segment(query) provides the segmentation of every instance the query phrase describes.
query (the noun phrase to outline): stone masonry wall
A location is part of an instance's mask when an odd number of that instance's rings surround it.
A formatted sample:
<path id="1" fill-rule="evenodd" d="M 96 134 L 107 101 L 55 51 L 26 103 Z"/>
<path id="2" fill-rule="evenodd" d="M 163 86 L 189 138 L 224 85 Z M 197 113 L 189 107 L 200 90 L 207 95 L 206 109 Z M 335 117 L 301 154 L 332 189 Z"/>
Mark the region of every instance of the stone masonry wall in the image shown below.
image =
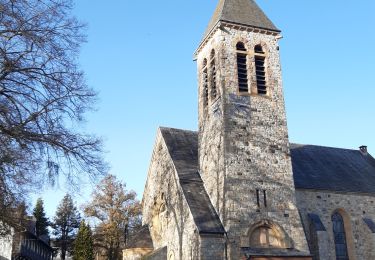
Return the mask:
<path id="1" fill-rule="evenodd" d="M 349 254 L 350 260 L 370 260 L 375 259 L 375 246 L 374 235 L 362 219 L 365 218 L 370 218 L 375 222 L 375 196 L 361 194 L 339 193 L 325 191 L 303 190 L 297 190 L 296 194 L 298 207 L 304 224 L 308 239 L 310 244 L 314 242 L 310 240 L 317 235 L 312 233 L 309 223 L 308 214 L 313 213 L 318 215 L 326 229 L 321 237 L 319 252 L 321 257 L 320 260 L 335 260 L 336 258 L 331 217 L 334 212 L 338 210 L 344 217 L 344 221 L 346 232 L 346 236 L 349 249 Z M 320 259 L 315 255 L 315 260 Z M 311 245 L 313 248 L 315 245 Z"/>
<path id="2" fill-rule="evenodd" d="M 225 243 L 224 237 L 221 235 L 201 235 L 200 238 L 200 259 L 205 260 L 209 260 L 214 259 L 216 260 L 225 259 L 224 253 L 225 251 L 226 250 L 221 250 L 222 247 L 224 249 Z"/>
<path id="3" fill-rule="evenodd" d="M 13 229 L 12 229 L 10 234 L 3 236 L 0 237 L 0 260 L 11 260 L 12 253 L 13 235 Z"/>
<path id="4" fill-rule="evenodd" d="M 199 97 L 199 109 L 200 151 L 200 164 L 202 177 L 208 192 L 222 220 L 227 231 L 230 245 L 229 254 L 231 259 L 238 259 L 239 248 L 249 246 L 249 230 L 253 225 L 262 220 L 270 220 L 286 232 L 295 248 L 303 252 L 309 252 L 299 215 L 296 206 L 294 185 L 293 181 L 284 101 L 283 94 L 281 72 L 277 37 L 269 34 L 243 30 L 227 26 L 221 26 L 198 54 L 198 69 L 213 48 L 218 54 L 218 71 L 220 86 L 220 100 L 209 104 L 207 110 L 203 109 L 202 90 L 202 84 L 200 80 Z M 254 93 L 256 86 L 256 81 L 254 61 L 254 48 L 256 44 L 261 44 L 266 54 L 266 73 L 268 92 L 267 96 L 261 96 Z M 236 45 L 239 41 L 243 42 L 248 51 L 247 60 L 250 93 L 239 93 L 238 89 L 236 49 Z M 260 207 L 257 206 L 256 193 L 257 188 L 260 192 Z M 264 205 L 263 190 L 266 191 L 267 206 Z"/>
<path id="5" fill-rule="evenodd" d="M 199 235 L 188 206 L 181 189 L 176 171 L 160 132 L 158 129 L 157 138 L 152 157 L 145 189 L 143 196 L 143 224 L 149 225 L 155 250 L 167 246 L 168 252 L 168 259 L 199 259 Z"/>
<path id="6" fill-rule="evenodd" d="M 222 78 L 223 66 L 221 49 L 221 42 L 219 37 L 213 37 L 211 41 L 201 50 L 197 60 L 198 78 L 198 102 L 199 142 L 199 157 L 200 171 L 206 190 L 210 197 L 211 201 L 222 221 L 225 214 L 224 179 L 225 170 L 224 163 L 224 158 L 223 117 L 223 101 L 222 97 L 224 92 Z M 207 107 L 204 103 L 204 82 L 203 67 L 204 59 L 208 60 L 209 96 L 209 101 Z M 210 58 L 212 50 L 215 50 L 216 79 L 217 95 L 216 99 L 211 96 L 212 88 L 212 72 L 210 68 L 211 59 Z"/>

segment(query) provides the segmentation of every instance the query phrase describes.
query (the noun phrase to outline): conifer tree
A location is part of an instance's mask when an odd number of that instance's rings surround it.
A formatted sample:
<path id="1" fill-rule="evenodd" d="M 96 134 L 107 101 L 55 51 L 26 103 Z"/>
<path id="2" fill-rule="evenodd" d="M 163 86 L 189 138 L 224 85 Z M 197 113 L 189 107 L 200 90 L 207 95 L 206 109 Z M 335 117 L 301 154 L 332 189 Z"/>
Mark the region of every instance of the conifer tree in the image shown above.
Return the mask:
<path id="1" fill-rule="evenodd" d="M 48 227 L 49 225 L 49 221 L 47 217 L 46 216 L 44 209 L 44 203 L 42 199 L 40 198 L 38 198 L 36 205 L 33 211 L 33 216 L 35 217 L 36 221 L 36 235 L 39 237 L 45 235 L 49 235 Z"/>
<path id="2" fill-rule="evenodd" d="M 80 215 L 70 195 L 66 194 L 57 209 L 56 214 L 54 218 L 53 225 L 54 232 L 52 233 L 55 235 L 57 244 L 61 251 L 61 259 L 65 260 L 66 252 L 72 251 L 72 242 L 76 234 L 76 232 L 79 227 L 81 219 Z"/>
<path id="3" fill-rule="evenodd" d="M 89 225 L 86 225 L 85 221 L 83 220 L 80 225 L 80 227 L 76 238 L 74 242 L 74 245 L 73 260 L 94 260 L 93 243 L 93 239 L 91 229 Z"/>

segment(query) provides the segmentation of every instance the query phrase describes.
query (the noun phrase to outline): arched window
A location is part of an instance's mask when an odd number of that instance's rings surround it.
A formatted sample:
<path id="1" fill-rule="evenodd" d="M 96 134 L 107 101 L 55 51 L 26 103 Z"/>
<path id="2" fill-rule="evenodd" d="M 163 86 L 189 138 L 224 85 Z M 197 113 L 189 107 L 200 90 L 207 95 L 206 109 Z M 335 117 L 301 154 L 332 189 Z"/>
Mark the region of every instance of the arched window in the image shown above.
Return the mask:
<path id="1" fill-rule="evenodd" d="M 248 92 L 248 85 L 247 66 L 247 51 L 243 43 L 242 42 L 238 42 L 236 46 L 237 54 L 237 66 L 238 76 L 239 92 Z"/>
<path id="2" fill-rule="evenodd" d="M 333 229 L 334 238 L 336 255 L 336 259 L 339 260 L 349 260 L 348 253 L 346 237 L 344 222 L 342 215 L 338 212 L 335 212 L 331 217 Z"/>
<path id="3" fill-rule="evenodd" d="M 269 223 L 270 222 L 266 221 L 258 225 L 252 230 L 251 229 L 250 238 L 250 247 L 257 248 L 286 248 L 290 247 L 290 246 L 287 239 L 285 234 L 281 229 L 274 225 Z"/>
<path id="4" fill-rule="evenodd" d="M 211 86 L 211 98 L 212 100 L 216 99 L 217 95 L 217 91 L 216 76 L 216 72 L 215 55 L 215 50 L 212 50 L 210 56 L 210 68 L 211 78 L 210 76 L 211 82 L 210 80 Z"/>
<path id="5" fill-rule="evenodd" d="M 208 104 L 208 98 L 209 94 L 208 87 L 208 74 L 207 63 L 207 59 L 204 59 L 203 64 L 202 72 L 203 82 L 203 89 L 202 87 L 203 94 L 203 98 L 204 106 L 207 106 Z"/>
<path id="6" fill-rule="evenodd" d="M 255 63 L 256 75 L 257 89 L 257 93 L 262 95 L 266 95 L 267 93 L 266 77 L 265 68 L 265 53 L 261 45 L 256 45 L 254 49 L 255 55 Z"/>

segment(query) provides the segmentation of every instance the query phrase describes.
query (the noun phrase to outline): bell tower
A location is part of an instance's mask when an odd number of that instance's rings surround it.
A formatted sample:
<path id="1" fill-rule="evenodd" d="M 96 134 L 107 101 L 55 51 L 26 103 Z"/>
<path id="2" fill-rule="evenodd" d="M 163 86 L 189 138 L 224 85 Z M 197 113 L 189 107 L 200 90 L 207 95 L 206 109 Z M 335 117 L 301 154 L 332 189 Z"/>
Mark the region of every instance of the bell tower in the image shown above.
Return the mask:
<path id="1" fill-rule="evenodd" d="M 199 117 L 199 161 L 200 173 L 209 196 L 227 232 L 228 259 L 238 259 L 243 255 L 256 256 L 279 255 L 304 257 L 309 255 L 309 251 L 296 204 L 283 91 L 278 40 L 282 38 L 280 32 L 253 0 L 220 0 L 218 5 L 195 55 L 198 69 Z"/>

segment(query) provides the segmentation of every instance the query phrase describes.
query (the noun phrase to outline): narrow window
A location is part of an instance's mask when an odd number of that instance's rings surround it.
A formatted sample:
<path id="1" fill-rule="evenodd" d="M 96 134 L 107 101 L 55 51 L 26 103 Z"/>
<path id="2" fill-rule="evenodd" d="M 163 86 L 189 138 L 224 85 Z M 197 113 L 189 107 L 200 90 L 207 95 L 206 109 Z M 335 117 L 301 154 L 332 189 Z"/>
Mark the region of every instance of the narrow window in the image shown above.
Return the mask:
<path id="1" fill-rule="evenodd" d="M 260 196 L 259 189 L 256 190 L 256 195 L 257 203 L 258 209 L 260 206 Z"/>
<path id="2" fill-rule="evenodd" d="M 204 59 L 203 64 L 202 77 L 203 75 L 203 98 L 204 106 L 207 106 L 208 104 L 208 97 L 209 93 L 208 88 L 208 76 L 207 65 L 207 61 L 208 60 Z"/>
<path id="3" fill-rule="evenodd" d="M 236 46 L 237 52 L 237 62 L 238 78 L 239 88 L 239 92 L 248 92 L 248 85 L 247 66 L 247 55 L 246 51 L 247 51 L 243 43 L 242 42 L 238 42 Z"/>
<path id="4" fill-rule="evenodd" d="M 266 190 L 263 190 L 264 202 L 264 207 L 267 207 L 267 201 Z"/>
<path id="5" fill-rule="evenodd" d="M 255 62 L 256 74 L 257 86 L 257 90 L 258 94 L 265 95 L 267 94 L 266 78 L 265 69 L 265 54 L 261 45 L 256 45 L 254 49 L 255 55 Z"/>
<path id="6" fill-rule="evenodd" d="M 349 260 L 347 248 L 346 236 L 345 231 L 344 223 L 342 215 L 337 212 L 332 215 L 331 220 L 332 218 L 332 222 L 334 237 L 336 256 L 336 260 Z"/>
<path id="7" fill-rule="evenodd" d="M 210 60 L 210 64 L 211 82 L 211 98 L 212 100 L 216 99 L 217 95 L 217 91 L 216 76 L 216 72 L 215 55 L 215 51 L 213 50 L 211 51 Z"/>

